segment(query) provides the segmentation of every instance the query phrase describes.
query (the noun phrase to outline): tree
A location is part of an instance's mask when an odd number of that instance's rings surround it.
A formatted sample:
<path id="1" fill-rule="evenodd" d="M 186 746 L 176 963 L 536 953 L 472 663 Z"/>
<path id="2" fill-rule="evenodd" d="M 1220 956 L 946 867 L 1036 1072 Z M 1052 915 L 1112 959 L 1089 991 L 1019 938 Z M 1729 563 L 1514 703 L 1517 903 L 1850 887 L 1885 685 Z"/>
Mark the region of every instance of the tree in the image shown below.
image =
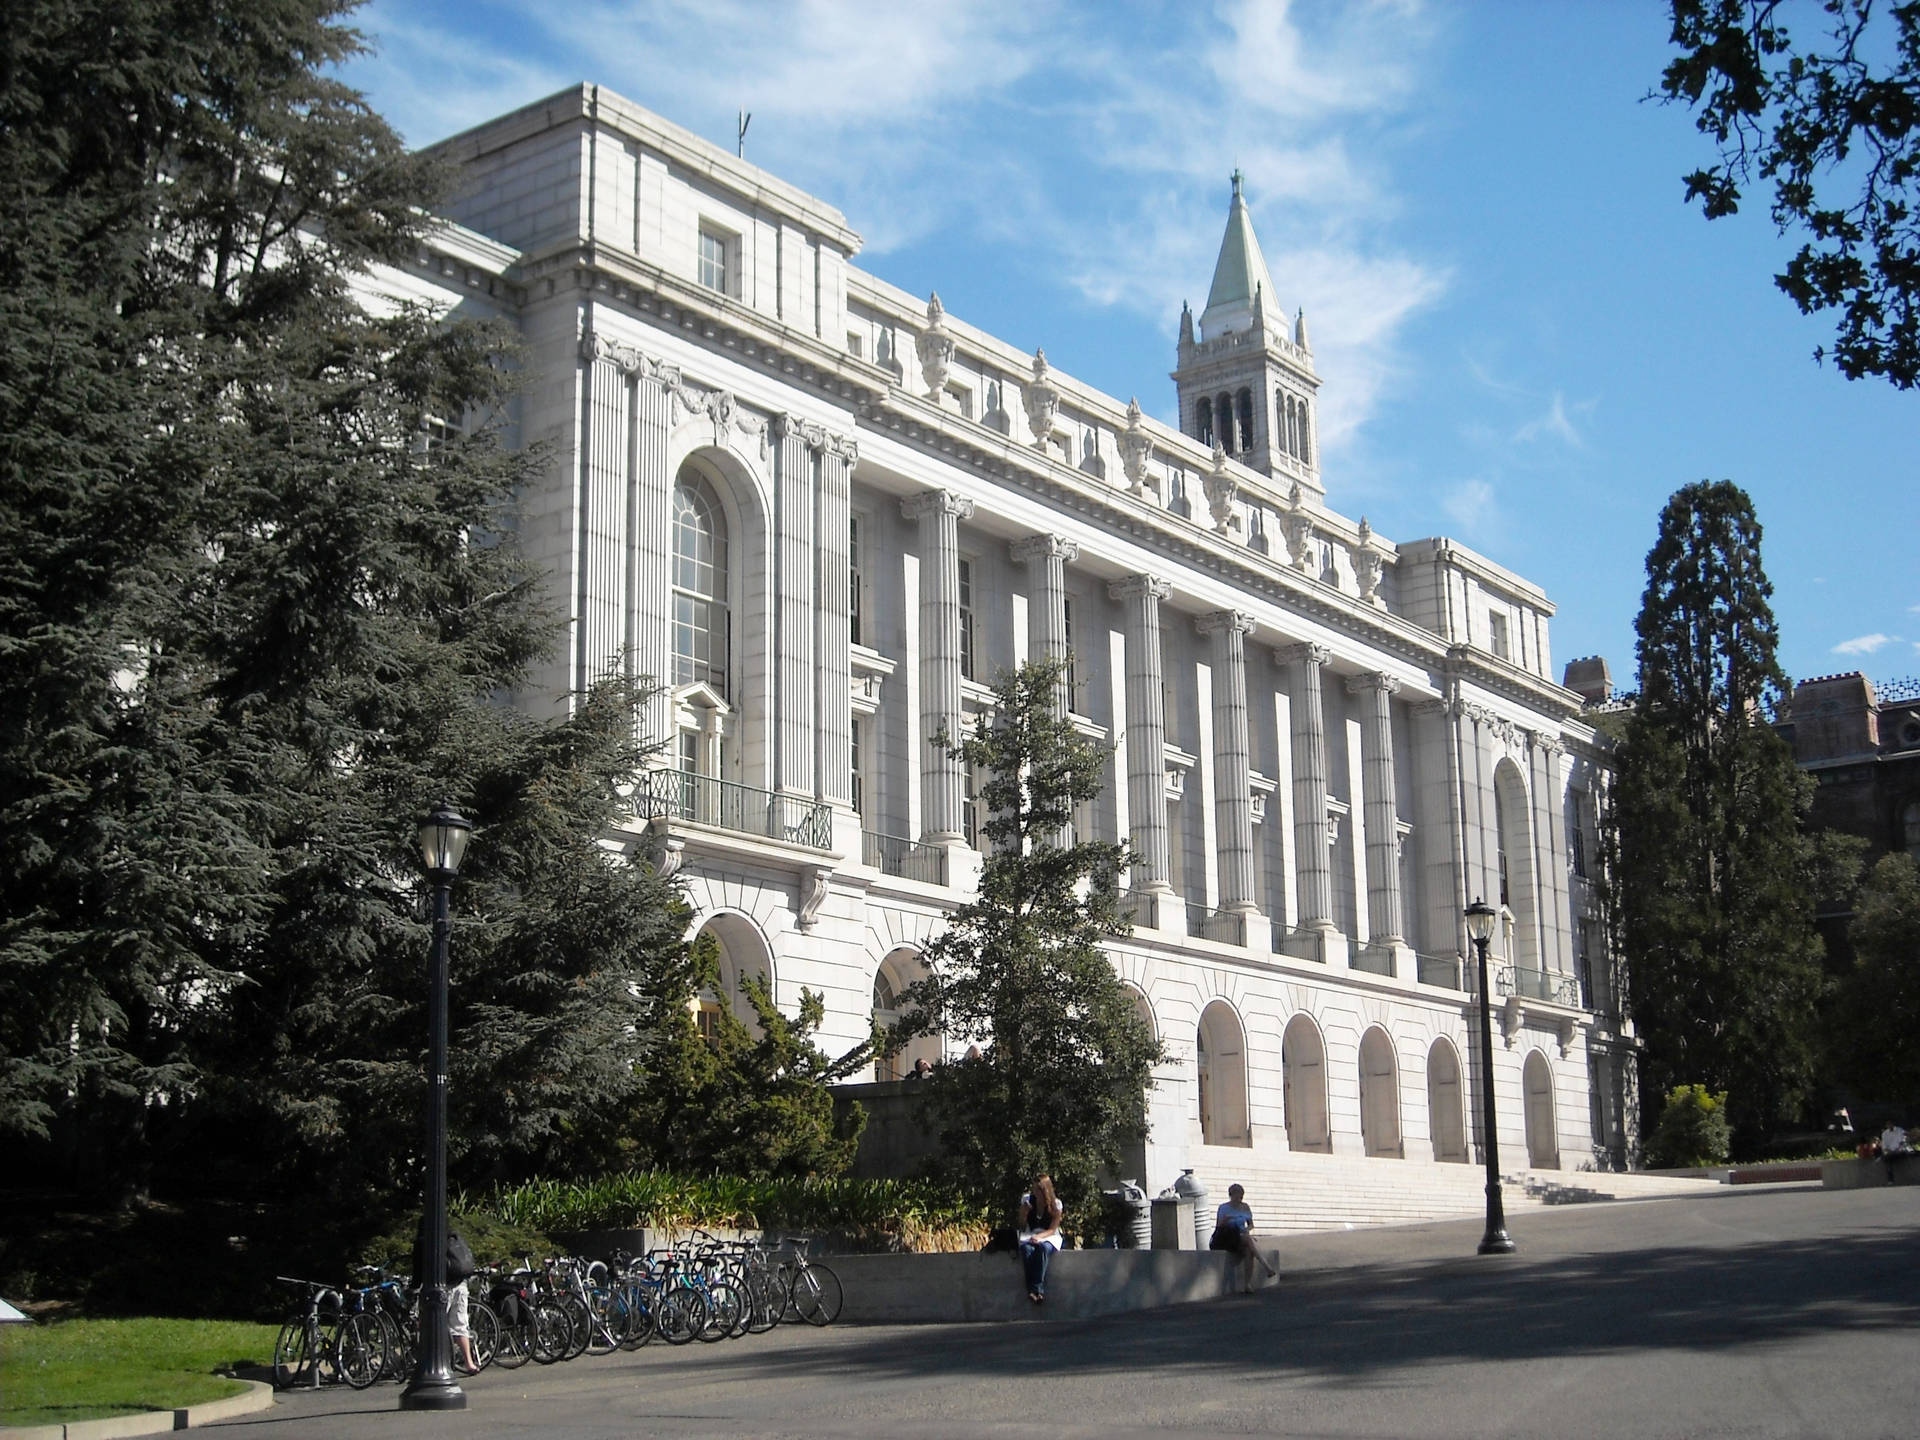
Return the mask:
<path id="1" fill-rule="evenodd" d="M 435 799 L 452 798 L 479 826 L 459 895 L 453 951 L 459 1145 L 475 1175 L 581 1165 L 600 1115 L 630 1099 L 655 1033 L 644 1025 L 665 976 L 683 962 L 674 890 L 598 845 L 638 759 L 632 685 L 610 681 L 558 725 L 534 725 L 501 703 L 556 634 L 510 537 L 513 498 L 540 458 L 499 444 L 511 364 L 500 334 L 409 308 L 361 304 L 366 273 L 417 254 L 435 175 L 331 72 L 360 47 L 337 0 L 46 0 L 10 14 L 0 75 L 0 866 L 0 1131 L 53 1143 L 117 1190 L 138 1189 L 155 1162 L 180 1175 L 331 1194 L 348 1206 L 409 1186 L 417 1152 L 426 948 L 413 822 Z"/>
<path id="2" fill-rule="evenodd" d="M 1895 853 L 1880 858 L 1857 893 L 1848 932 L 1855 954 L 1854 970 L 1842 978 L 1836 998 L 1832 1050 L 1836 1076 L 1863 1097 L 1910 1107 L 1920 1103 L 1920 1058 L 1912 1039 L 1920 1030 L 1920 868 L 1910 855 Z"/>
<path id="3" fill-rule="evenodd" d="M 1737 212 L 1745 186 L 1771 183 L 1773 220 L 1783 233 L 1797 229 L 1808 237 L 1775 281 L 1804 313 L 1840 310 L 1832 359 L 1849 380 L 1878 374 L 1904 390 L 1920 382 L 1920 97 L 1920 5 L 1841 0 L 1787 7 L 1778 0 L 1672 0 L 1672 44 L 1682 52 L 1663 71 L 1660 94 L 1697 111 L 1696 126 L 1718 146 L 1720 161 L 1686 176 L 1686 196 L 1711 220 Z M 1796 40 L 1783 20 L 1789 9 L 1827 24 L 1821 41 Z"/>
<path id="4" fill-rule="evenodd" d="M 1824 986 L 1811 891 L 1803 881 L 1813 854 L 1798 830 L 1810 789 L 1767 717 L 1786 687 L 1775 656 L 1777 639 L 1760 552 L 1761 530 L 1748 497 L 1728 481 L 1685 486 L 1667 502 L 1647 565 L 1648 581 L 1637 623 L 1640 690 L 1619 748 L 1609 823 L 1610 910 L 1627 968 L 1635 1023 L 1646 1045 L 1645 1094 L 1662 1095 L 1685 1083 L 1725 1093 L 1735 1134 L 1750 1141 L 1794 1116 L 1812 1080 L 1816 1011 Z"/>
<path id="5" fill-rule="evenodd" d="M 1098 1172 L 1118 1165 L 1124 1142 L 1143 1133 L 1144 1095 L 1161 1051 L 1104 951 L 1107 937 L 1128 933 L 1117 895 L 1122 848 L 1082 839 L 1066 844 L 1075 804 L 1099 797 L 1104 750 L 1081 736 L 1057 706 L 1064 663 L 1048 659 L 1027 664 L 997 683 L 994 707 L 951 752 L 987 778 L 981 790 L 987 848 L 979 891 L 926 951 L 929 976 L 908 990 L 909 1016 L 894 1033 L 935 1033 L 978 1043 L 978 1054 L 937 1066 L 922 1092 L 939 1133 L 944 1176 L 987 1205 L 1006 1206 L 1038 1172 L 1051 1173 L 1066 1204 L 1087 1205 L 1094 1199 Z"/>
<path id="6" fill-rule="evenodd" d="M 715 939 L 704 934 L 693 948 L 691 965 L 673 1008 L 670 1036 L 644 1092 L 634 1133 L 642 1138 L 643 1160 L 668 1168 L 754 1178 L 838 1176 L 852 1163 L 866 1117 L 857 1103 L 837 1115 L 832 1086 L 872 1061 L 872 1043 L 864 1043 L 831 1060 L 811 1039 L 825 1017 L 822 995 L 803 988 L 798 1016 L 783 1015 L 759 976 L 743 975 L 739 986 L 756 1019 L 751 1028 L 736 1016 L 724 991 Z M 697 997 L 704 992 L 722 999 L 705 1013 L 705 1032 L 694 1020 Z"/>

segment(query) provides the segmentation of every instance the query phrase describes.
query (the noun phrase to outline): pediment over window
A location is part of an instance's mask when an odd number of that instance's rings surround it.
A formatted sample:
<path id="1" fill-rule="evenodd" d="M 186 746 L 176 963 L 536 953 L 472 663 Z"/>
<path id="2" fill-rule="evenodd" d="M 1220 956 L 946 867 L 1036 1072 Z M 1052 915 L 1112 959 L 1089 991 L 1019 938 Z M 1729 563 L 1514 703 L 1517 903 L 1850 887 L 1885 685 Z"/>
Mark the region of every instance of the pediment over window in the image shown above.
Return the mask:
<path id="1" fill-rule="evenodd" d="M 674 687 L 673 696 L 676 706 L 684 708 L 728 712 L 731 708 L 725 698 L 710 683 L 699 681 Z"/>

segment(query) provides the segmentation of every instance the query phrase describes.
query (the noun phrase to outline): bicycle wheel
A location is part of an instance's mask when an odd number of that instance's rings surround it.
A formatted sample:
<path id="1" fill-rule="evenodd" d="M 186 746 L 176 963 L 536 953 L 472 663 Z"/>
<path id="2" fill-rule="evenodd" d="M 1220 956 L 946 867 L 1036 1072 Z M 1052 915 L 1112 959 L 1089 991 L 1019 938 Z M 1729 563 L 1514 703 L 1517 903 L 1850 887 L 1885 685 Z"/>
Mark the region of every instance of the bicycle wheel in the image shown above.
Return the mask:
<path id="1" fill-rule="evenodd" d="M 349 1315 L 335 1331 L 333 1350 L 335 1366 L 341 1379 L 353 1390 L 363 1390 L 374 1384 L 386 1370 L 384 1334 L 376 1318 L 364 1313 Z"/>
<path id="2" fill-rule="evenodd" d="M 837 1318 L 843 1304 L 843 1290 L 837 1277 L 828 1266 L 810 1261 L 798 1270 L 794 1278 L 791 1294 L 793 1308 L 804 1319 L 815 1326 L 825 1326 Z"/>
<path id="3" fill-rule="evenodd" d="M 749 1272 L 746 1284 L 747 1305 L 744 1323 L 748 1334 L 760 1334 L 772 1329 L 779 1321 L 779 1310 L 784 1306 L 784 1296 L 776 1303 L 772 1278 L 764 1272 Z"/>
<path id="4" fill-rule="evenodd" d="M 659 1335 L 671 1345 L 686 1345 L 704 1331 L 709 1321 L 709 1308 L 705 1298 L 698 1290 L 676 1286 L 662 1292 L 655 1302 L 655 1322 Z"/>
<path id="5" fill-rule="evenodd" d="M 486 1301 L 476 1299 L 469 1301 L 469 1318 L 470 1340 L 476 1370 L 485 1370 L 494 1362 L 499 1350 L 501 1324 L 497 1314 Z"/>
<path id="6" fill-rule="evenodd" d="M 554 1302 L 564 1313 L 567 1319 L 569 1337 L 566 1352 L 562 1358 L 571 1361 L 586 1352 L 593 1329 L 592 1317 L 585 1302 L 573 1295 L 563 1295 Z"/>
<path id="7" fill-rule="evenodd" d="M 313 1332 L 309 1327 L 309 1317 L 303 1312 L 285 1321 L 276 1342 L 273 1366 L 273 1385 L 276 1390 L 288 1389 L 300 1384 L 311 1382 L 314 1367 Z"/>
<path id="8" fill-rule="evenodd" d="M 704 1286 L 704 1297 L 708 1306 L 708 1320 L 697 1337 L 704 1342 L 712 1343 L 729 1337 L 735 1333 L 744 1307 L 744 1301 L 738 1290 L 727 1280 L 710 1280 Z"/>
<path id="9" fill-rule="evenodd" d="M 382 1334 L 382 1379 L 400 1383 L 411 1375 L 414 1367 L 411 1341 L 400 1320 L 382 1310 L 377 1317 Z"/>
<path id="10" fill-rule="evenodd" d="M 497 1342 L 493 1362 L 505 1369 L 516 1369 L 526 1364 L 532 1357 L 534 1327 L 530 1310 L 523 1303 L 515 1306 L 520 1316 L 518 1322 L 510 1323 L 503 1317 L 499 1318 Z"/>
<path id="11" fill-rule="evenodd" d="M 586 1348 L 587 1353 L 597 1356 L 609 1354 L 620 1345 L 620 1338 L 616 1328 L 618 1323 L 614 1311 L 612 1293 L 605 1291 L 592 1291 L 587 1305 L 589 1316 L 589 1332 Z"/>
<path id="12" fill-rule="evenodd" d="M 531 1326 L 530 1356 L 539 1364 L 550 1365 L 568 1357 L 573 1337 L 571 1320 L 566 1311 L 552 1301 L 544 1299 L 534 1303 Z"/>

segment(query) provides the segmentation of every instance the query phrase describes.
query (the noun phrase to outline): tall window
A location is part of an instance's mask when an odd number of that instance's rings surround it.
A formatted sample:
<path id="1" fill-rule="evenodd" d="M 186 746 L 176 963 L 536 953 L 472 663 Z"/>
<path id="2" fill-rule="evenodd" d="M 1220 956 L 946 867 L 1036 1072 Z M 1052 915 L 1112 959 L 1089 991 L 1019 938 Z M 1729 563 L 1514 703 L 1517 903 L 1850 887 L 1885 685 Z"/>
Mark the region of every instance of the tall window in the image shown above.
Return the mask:
<path id="1" fill-rule="evenodd" d="M 706 683 L 724 698 L 728 692 L 729 629 L 726 519 L 710 484 L 692 470 L 683 471 L 674 493 L 674 656 L 676 684 Z"/>
<path id="2" fill-rule="evenodd" d="M 1252 398 L 1250 389 L 1244 388 L 1238 392 L 1237 403 L 1239 426 L 1239 449 L 1244 452 L 1251 451 L 1254 445 L 1254 422 Z"/>
<path id="3" fill-rule="evenodd" d="M 1495 793 L 1495 828 L 1497 872 L 1500 904 L 1507 907 L 1511 904 L 1507 842 L 1507 819 L 1505 803 L 1500 789 L 1496 784 Z"/>
<path id="4" fill-rule="evenodd" d="M 977 777 L 972 766 L 968 764 L 963 770 L 962 832 L 966 843 L 975 850 L 985 850 L 982 807 Z"/>
<path id="5" fill-rule="evenodd" d="M 1213 442 L 1213 406 L 1210 398 L 1201 397 L 1196 404 L 1196 437 L 1205 445 Z"/>
<path id="6" fill-rule="evenodd" d="M 849 587 L 850 639 L 853 644 L 863 644 L 862 617 L 862 562 L 860 517 L 856 515 L 849 519 Z"/>
<path id="7" fill-rule="evenodd" d="M 1510 634 L 1508 617 L 1502 613 L 1489 612 L 1489 648 L 1496 657 L 1505 660 L 1510 656 Z"/>
<path id="8" fill-rule="evenodd" d="M 1078 682 L 1074 649 L 1073 604 L 1071 598 L 1064 598 L 1063 603 L 1063 621 L 1065 653 L 1064 682 L 1067 690 L 1069 711 L 1076 708 Z"/>
<path id="9" fill-rule="evenodd" d="M 698 279 L 700 284 L 723 294 L 732 294 L 732 238 L 716 229 L 703 224 L 699 231 Z"/>
<path id="10" fill-rule="evenodd" d="M 863 763 L 863 721 L 856 718 L 850 724 L 850 757 L 851 801 L 854 812 L 864 820 L 866 815 Z"/>
<path id="11" fill-rule="evenodd" d="M 973 561 L 963 558 L 958 561 L 960 644 L 960 660 L 962 676 L 968 679 L 977 679 L 974 632 L 973 593 Z"/>
<path id="12" fill-rule="evenodd" d="M 1571 858 L 1573 873 L 1582 878 L 1587 877 L 1586 836 L 1586 806 L 1584 792 L 1576 790 L 1572 794 L 1571 836 Z"/>

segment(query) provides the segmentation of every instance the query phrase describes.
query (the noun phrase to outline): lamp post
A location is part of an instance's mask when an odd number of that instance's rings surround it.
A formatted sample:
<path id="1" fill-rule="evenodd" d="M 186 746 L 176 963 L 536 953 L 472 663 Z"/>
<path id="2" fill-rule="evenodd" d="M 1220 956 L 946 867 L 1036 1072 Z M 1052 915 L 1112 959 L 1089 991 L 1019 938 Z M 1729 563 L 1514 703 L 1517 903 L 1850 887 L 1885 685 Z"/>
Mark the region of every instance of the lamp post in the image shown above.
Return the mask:
<path id="1" fill-rule="evenodd" d="M 428 991 L 430 1046 L 426 1110 L 427 1170 L 423 1224 L 423 1259 L 428 1271 L 421 1279 L 421 1340 L 416 1371 L 399 1399 L 402 1410 L 455 1410 L 466 1408 L 466 1395 L 453 1378 L 445 1262 L 447 1246 L 446 1169 L 448 1032 L 448 961 L 451 884 L 458 873 L 472 825 L 443 801 L 419 825 L 419 844 L 433 888 L 433 932 Z"/>
<path id="2" fill-rule="evenodd" d="M 1493 1085 L 1493 1055 L 1487 951 L 1498 913 L 1478 897 L 1465 910 L 1466 926 L 1477 955 L 1479 995 L 1481 1068 L 1483 1108 L 1483 1147 L 1486 1169 L 1486 1227 L 1477 1251 L 1481 1254 L 1512 1253 L 1517 1246 L 1506 1231 L 1497 1144 L 1496 1113 Z"/>

